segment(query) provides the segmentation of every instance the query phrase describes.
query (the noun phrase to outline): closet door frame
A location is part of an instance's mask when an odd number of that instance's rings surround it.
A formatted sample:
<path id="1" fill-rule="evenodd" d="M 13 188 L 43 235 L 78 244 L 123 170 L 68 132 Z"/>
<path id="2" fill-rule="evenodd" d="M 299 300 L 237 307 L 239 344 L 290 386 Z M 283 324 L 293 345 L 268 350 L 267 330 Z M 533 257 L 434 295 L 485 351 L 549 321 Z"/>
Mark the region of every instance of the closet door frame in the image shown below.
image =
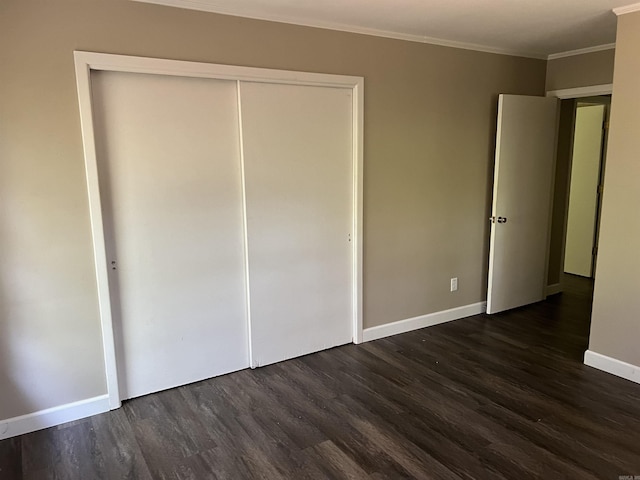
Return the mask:
<path id="1" fill-rule="evenodd" d="M 361 343 L 363 339 L 362 305 L 363 231 L 363 130 L 364 104 L 364 77 L 289 71 L 140 57 L 78 51 L 74 51 L 74 55 L 88 196 L 100 319 L 103 344 L 107 391 L 110 409 L 118 409 L 121 405 L 117 369 L 108 269 L 94 130 L 91 85 L 91 71 L 106 71 L 230 80 L 238 82 L 238 99 L 239 109 L 241 104 L 239 82 L 245 81 L 284 84 L 322 86 L 352 90 L 352 163 L 353 181 L 352 210 L 353 226 L 352 259 L 352 335 L 354 343 Z M 248 280 L 246 217 L 245 215 L 244 236 L 245 262 L 245 275 Z M 243 190 L 243 209 L 246 213 L 246 196 Z M 247 303 L 251 287 L 247 284 Z M 249 323 L 249 345 L 251 332 L 250 318 Z"/>

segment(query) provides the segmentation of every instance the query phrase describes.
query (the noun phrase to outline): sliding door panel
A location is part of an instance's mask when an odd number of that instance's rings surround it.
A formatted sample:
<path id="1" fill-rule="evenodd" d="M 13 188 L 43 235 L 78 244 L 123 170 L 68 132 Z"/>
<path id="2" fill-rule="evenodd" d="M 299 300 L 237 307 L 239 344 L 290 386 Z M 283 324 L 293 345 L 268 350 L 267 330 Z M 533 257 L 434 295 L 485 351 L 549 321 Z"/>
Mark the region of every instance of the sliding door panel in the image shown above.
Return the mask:
<path id="1" fill-rule="evenodd" d="M 353 250 L 351 241 L 353 226 L 352 90 L 337 88 L 240 82 L 246 199 L 251 331 L 251 365 L 260 366 L 351 342 L 353 314 L 352 291 Z"/>
<path id="2" fill-rule="evenodd" d="M 122 399 L 134 397 L 245 368 L 249 366 L 245 281 L 242 194 L 237 97 L 237 83 L 232 81 L 112 72 L 92 72 L 92 89 L 100 187 L 103 208 L 113 310 L 119 385 Z"/>

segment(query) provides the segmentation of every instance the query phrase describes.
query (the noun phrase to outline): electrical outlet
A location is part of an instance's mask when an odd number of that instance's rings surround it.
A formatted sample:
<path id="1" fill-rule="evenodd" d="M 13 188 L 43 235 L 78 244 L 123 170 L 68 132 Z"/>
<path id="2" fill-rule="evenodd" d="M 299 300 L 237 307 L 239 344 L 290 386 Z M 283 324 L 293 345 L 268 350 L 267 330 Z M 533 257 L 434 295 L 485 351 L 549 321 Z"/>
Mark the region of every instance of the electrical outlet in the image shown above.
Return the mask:
<path id="1" fill-rule="evenodd" d="M 458 289 L 458 278 L 456 277 L 452 278 L 451 277 L 450 286 L 450 291 L 453 292 L 457 291 Z"/>

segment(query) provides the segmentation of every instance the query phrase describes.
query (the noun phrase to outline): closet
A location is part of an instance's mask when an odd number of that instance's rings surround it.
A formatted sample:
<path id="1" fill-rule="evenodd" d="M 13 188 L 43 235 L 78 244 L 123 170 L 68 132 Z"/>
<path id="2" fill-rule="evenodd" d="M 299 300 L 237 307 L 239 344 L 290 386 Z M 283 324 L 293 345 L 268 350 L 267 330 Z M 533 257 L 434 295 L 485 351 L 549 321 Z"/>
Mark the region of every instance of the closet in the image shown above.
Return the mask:
<path id="1" fill-rule="evenodd" d="M 111 397 L 118 389 L 116 402 L 249 367 L 258 367 L 351 342 L 358 331 L 360 259 L 359 236 L 359 134 L 357 127 L 362 105 L 354 99 L 363 79 L 240 68 L 76 52 L 76 61 L 103 330 L 107 376 Z"/>

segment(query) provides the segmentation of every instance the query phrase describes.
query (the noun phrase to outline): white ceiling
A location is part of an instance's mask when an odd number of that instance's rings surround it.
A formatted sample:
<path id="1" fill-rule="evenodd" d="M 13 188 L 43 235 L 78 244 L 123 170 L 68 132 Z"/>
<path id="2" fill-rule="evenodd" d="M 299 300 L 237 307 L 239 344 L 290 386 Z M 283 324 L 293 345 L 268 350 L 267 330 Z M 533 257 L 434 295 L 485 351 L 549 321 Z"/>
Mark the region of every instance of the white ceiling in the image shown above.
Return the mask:
<path id="1" fill-rule="evenodd" d="M 470 48 L 479 50 L 543 58 L 553 54 L 602 46 L 610 46 L 615 40 L 616 16 L 611 9 L 628 5 L 631 0 L 136 0 L 147 2 L 215 12 L 232 15 L 370 34 L 402 39 Z"/>

